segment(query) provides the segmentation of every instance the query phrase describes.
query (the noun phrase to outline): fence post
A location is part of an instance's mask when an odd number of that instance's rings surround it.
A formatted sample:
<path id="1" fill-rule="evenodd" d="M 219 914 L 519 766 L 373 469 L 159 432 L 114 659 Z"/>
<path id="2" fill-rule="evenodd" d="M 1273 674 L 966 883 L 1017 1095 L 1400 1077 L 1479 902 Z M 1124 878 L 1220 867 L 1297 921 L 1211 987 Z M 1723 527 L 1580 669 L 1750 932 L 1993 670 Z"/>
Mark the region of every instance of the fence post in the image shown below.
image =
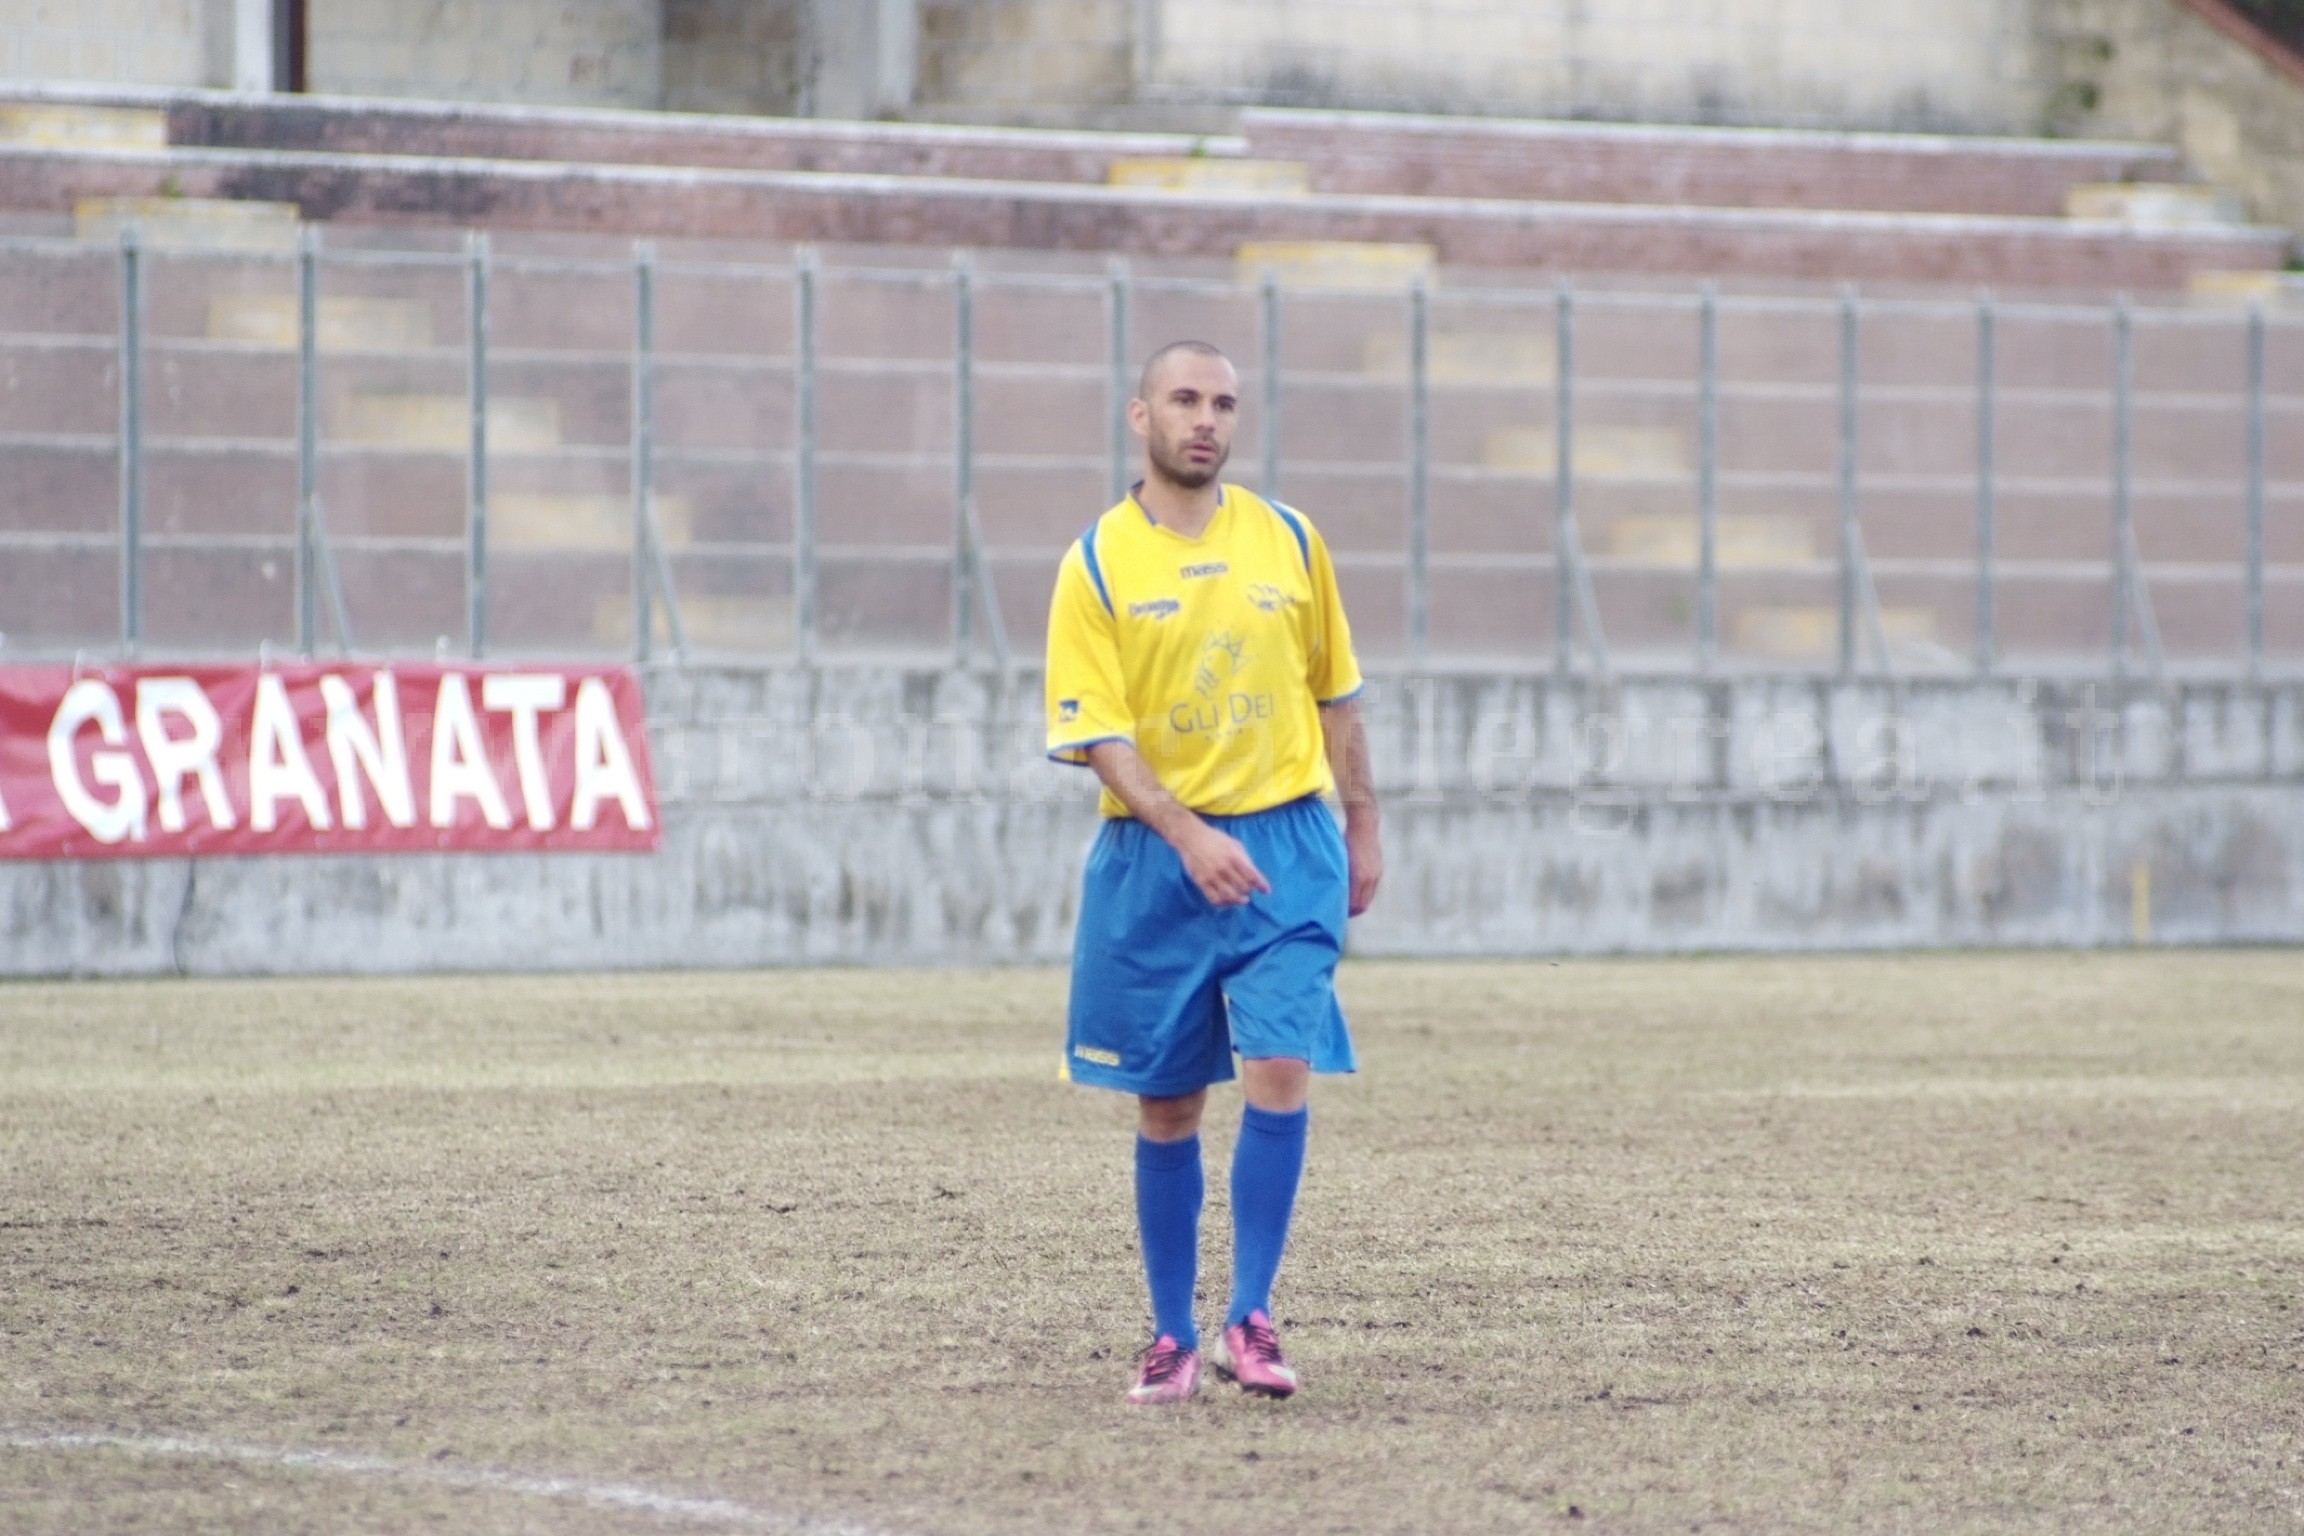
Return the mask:
<path id="1" fill-rule="evenodd" d="M 140 654 L 143 637 L 143 452 L 142 447 L 143 251 L 140 230 L 130 223 L 120 236 L 122 310 L 119 426 L 121 542 L 120 597 L 121 641 L 130 658 Z"/>
<path id="2" fill-rule="evenodd" d="M 1854 286 L 1843 288 L 1840 311 L 1840 373 L 1838 438 L 1839 526 L 1838 672 L 1847 679 L 1854 673 L 1859 599 L 1858 586 L 1858 555 L 1859 301 Z"/>
<path id="3" fill-rule="evenodd" d="M 816 471 L 817 435 L 818 255 L 812 247 L 800 251 L 795 274 L 796 393 L 794 514 L 792 579 L 794 594 L 796 648 L 801 666 L 814 666 L 818 648 L 818 595 L 817 562 L 818 522 Z"/>
<path id="4" fill-rule="evenodd" d="M 2112 669 L 2115 680 L 2125 680 L 2128 669 L 2128 643 L 2134 599 L 2133 534 L 2131 487 L 2132 364 L 2133 360 L 2132 319 L 2128 298 L 2122 294 L 2116 302 L 2113 314 L 2113 421 L 2112 425 L 2113 515 Z"/>
<path id="5" fill-rule="evenodd" d="M 2247 675 L 2251 683 L 2261 681 L 2264 656 L 2264 522 L 2266 479 L 2266 328 L 2263 304 L 2259 300 L 2250 305 L 2248 339 L 2248 375 L 2245 638 Z"/>
<path id="6" fill-rule="evenodd" d="M 1129 371 L 1131 344 L 1131 276 L 1127 260 L 1113 257 L 1108 264 L 1109 367 L 1108 402 L 1110 409 L 1110 500 L 1116 504 L 1129 493 L 1132 431 L 1128 417 L 1128 403 L 1134 393 Z"/>
<path id="7" fill-rule="evenodd" d="M 972 264 L 964 252 L 954 261 L 955 339 L 955 450 L 955 533 L 953 579 L 953 639 L 956 664 L 966 665 L 972 653 L 973 598 L 977 551 L 972 547 L 967 515 L 973 493 L 973 315 Z"/>
<path id="8" fill-rule="evenodd" d="M 1574 298 L 1572 288 L 1563 282 L 1556 296 L 1554 595 L 1555 599 L 1555 673 L 1566 678 L 1573 666 L 1574 604 L 1574 565 L 1579 553 L 1572 548 L 1574 523 Z"/>
<path id="9" fill-rule="evenodd" d="M 1427 288 L 1421 276 L 1411 284 L 1409 296 L 1410 363 L 1409 526 L 1407 589 L 1408 642 L 1412 666 L 1423 667 L 1429 650 L 1429 301 Z"/>
<path id="10" fill-rule="evenodd" d="M 650 243 L 636 242 L 634 254 L 635 294 L 635 325 L 631 375 L 632 402 L 630 479 L 633 502 L 633 559 L 632 582 L 635 660 L 645 663 L 652 657 L 654 626 L 651 568 L 655 555 L 650 501 L 653 488 L 653 300 L 654 252 Z"/>
<path id="11" fill-rule="evenodd" d="M 486 654 L 488 606 L 487 561 L 488 461 L 488 296 L 490 255 L 488 235 L 476 231 L 468 237 L 468 285 L 470 438 L 468 452 L 467 607 L 469 654 L 476 659 Z"/>
<path id="12" fill-rule="evenodd" d="M 314 538 L 317 485 L 317 372 L 318 230 L 309 224 L 301 233 L 297 265 L 298 345 L 296 620 L 298 653 L 309 660 L 316 648 L 318 570 Z"/>
<path id="13" fill-rule="evenodd" d="M 1267 268 L 1261 280 L 1261 324 L 1263 351 L 1263 437 L 1262 494 L 1268 499 L 1278 498 L 1281 466 L 1282 350 L 1281 325 L 1281 299 L 1277 273 Z"/>
<path id="14" fill-rule="evenodd" d="M 1996 624 L 1996 304 L 1991 293 L 1980 296 L 1978 307 L 1976 578 L 1975 609 L 1975 672 L 1981 677 L 1991 677 L 1997 667 Z"/>
<path id="15" fill-rule="evenodd" d="M 1718 352 L 1716 284 L 1708 282 L 1702 288 L 1699 310 L 1698 495 L 1697 649 L 1699 670 L 1709 672 L 1716 665 L 1718 612 L 1717 593 Z"/>

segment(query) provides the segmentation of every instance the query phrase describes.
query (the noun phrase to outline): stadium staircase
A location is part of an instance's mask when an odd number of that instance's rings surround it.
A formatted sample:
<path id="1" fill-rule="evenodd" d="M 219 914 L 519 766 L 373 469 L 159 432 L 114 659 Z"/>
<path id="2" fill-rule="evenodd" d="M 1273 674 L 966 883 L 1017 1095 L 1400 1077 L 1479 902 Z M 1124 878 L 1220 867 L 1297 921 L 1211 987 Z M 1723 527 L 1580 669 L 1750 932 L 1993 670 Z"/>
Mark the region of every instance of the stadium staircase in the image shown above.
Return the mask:
<path id="1" fill-rule="evenodd" d="M 973 249 L 990 270 L 1083 275 L 1122 255 L 1146 272 L 1278 278 L 1290 297 L 1286 454 L 1288 491 L 1322 513 L 1377 652 L 1399 631 L 1400 478 L 1366 473 L 1367 442 L 1398 437 L 1408 358 L 1399 297 L 1412 277 L 1433 286 L 1434 635 L 1468 658 L 1541 649 L 1552 623 L 1507 555 L 1545 534 L 1556 450 L 1541 402 L 1558 373 L 1548 310 L 1447 310 L 1446 295 L 1578 281 L 1687 296 L 1701 279 L 1747 294 L 2027 295 L 2081 301 L 2280 291 L 2290 234 L 2251 225 L 2164 146 L 1466 120 L 1252 109 L 1231 138 L 776 120 L 190 93 L 0 88 L 0 222 L 16 233 L 113 241 L 127 225 L 188 259 L 154 266 L 147 295 L 149 484 L 158 644 L 218 644 L 234 616 L 279 607 L 282 583 L 247 509 L 294 507 L 295 298 L 278 280 L 308 223 L 337 245 L 388 248 L 481 227 L 506 251 L 622 253 L 638 238 L 702 259 L 788 263 L 793 244 L 821 245 L 828 267 L 941 267 L 948 250 Z M 504 281 L 493 295 L 490 525 L 505 632 L 539 647 L 602 640 L 630 624 L 629 559 L 629 279 Z M 352 602 L 370 646 L 420 644 L 462 631 L 455 570 L 468 493 L 463 273 L 435 263 L 328 293 L 319 306 L 325 499 Z M 5 561 L 0 602 L 21 632 L 68 633 L 117 580 L 101 533 L 118 515 L 117 269 L 94 256 L 0 273 L 9 532 L 57 535 L 43 561 Z M 1724 401 L 1723 437 L 1783 448 L 1786 474 L 1722 487 L 1723 642 L 1757 661 L 1810 663 L 1832 648 L 1837 491 L 1817 480 L 1835 441 L 1830 320 L 1722 331 L 1754 396 Z M 1100 295 L 1004 305 L 987 294 L 979 315 L 978 484 L 1019 644 L 1035 644 L 1048 558 L 1103 495 L 1104 410 Z M 1928 395 L 1864 448 L 1867 530 L 1884 571 L 1882 629 L 1908 663 L 1951 656 L 1969 624 L 1961 583 L 1973 496 L 1942 470 L 1973 463 L 1972 325 L 1914 323 L 1875 354 L 1867 384 Z M 872 465 L 949 439 L 949 371 L 916 341 L 952 332 L 949 291 L 889 284 L 827 311 L 827 349 L 904 364 L 826 374 L 824 536 L 839 546 L 950 554 L 950 474 Z M 1620 652 L 1667 651 L 1686 634 L 1696 448 L 1686 397 L 1600 384 L 1577 422 L 1578 511 Z M 790 610 L 739 570 L 742 539 L 789 537 L 790 495 L 774 476 L 692 464 L 655 502 L 692 640 L 735 653 L 788 645 Z M 789 297 L 736 318 L 703 282 L 666 294 L 659 344 L 668 358 L 749 352 L 770 369 L 667 378 L 663 414 L 695 443 L 727 450 L 791 434 Z M 2070 486 L 2101 472 L 2102 420 L 2103 335 L 2072 325 L 2012 339 L 2008 366 L 2039 398 L 2010 400 L 2000 448 L 2012 474 Z M 932 647 L 951 594 L 934 558 L 895 573 L 825 570 L 832 630 Z M 2107 561 L 2100 495 L 2010 499 L 2000 549 L 2011 560 Z M 1692 350 L 1684 311 L 1594 315 L 1578 346 L 1578 378 L 1630 380 Z M 2007 648 L 2079 652 L 2105 629 L 2107 596 L 2075 583 L 2002 610 Z M 2149 559 L 2237 556 L 2230 508 L 2174 492 L 2140 503 Z M 2231 479 L 2231 432 L 2215 426 L 2140 441 L 2139 478 L 2169 487 Z M 1138 337 L 1176 318 L 1254 357 L 1253 298 L 1222 310 L 1145 297 Z M 2152 389 L 2230 396 L 2229 346 L 2169 344 Z M 2171 593 L 2157 615 L 2171 651 L 2224 638 L 2229 601 Z M 590 561 L 603 573 L 573 607 L 559 571 Z"/>

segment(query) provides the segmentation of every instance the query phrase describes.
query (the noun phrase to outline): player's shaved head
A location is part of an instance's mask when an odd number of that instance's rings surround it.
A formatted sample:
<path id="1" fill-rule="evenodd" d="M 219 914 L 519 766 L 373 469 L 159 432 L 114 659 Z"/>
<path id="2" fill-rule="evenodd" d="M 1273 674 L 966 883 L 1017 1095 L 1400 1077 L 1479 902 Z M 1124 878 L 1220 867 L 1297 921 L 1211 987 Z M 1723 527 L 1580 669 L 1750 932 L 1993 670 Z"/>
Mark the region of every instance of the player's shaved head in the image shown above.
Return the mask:
<path id="1" fill-rule="evenodd" d="M 1191 355 L 1215 359 L 1230 365 L 1230 360 L 1220 349 L 1206 342 L 1187 339 L 1169 343 L 1156 350 L 1147 360 L 1140 375 L 1136 397 L 1148 403 L 1154 399 L 1157 378 L 1168 362 L 1180 355 Z"/>
<path id="2" fill-rule="evenodd" d="M 1184 339 L 1162 347 L 1149 358 L 1140 377 L 1137 396 L 1128 406 L 1132 428 L 1144 439 L 1148 471 L 1151 477 L 1183 491 L 1197 491 L 1215 482 L 1229 456 L 1238 410 L 1238 378 L 1236 369 L 1220 350 L 1205 342 Z"/>

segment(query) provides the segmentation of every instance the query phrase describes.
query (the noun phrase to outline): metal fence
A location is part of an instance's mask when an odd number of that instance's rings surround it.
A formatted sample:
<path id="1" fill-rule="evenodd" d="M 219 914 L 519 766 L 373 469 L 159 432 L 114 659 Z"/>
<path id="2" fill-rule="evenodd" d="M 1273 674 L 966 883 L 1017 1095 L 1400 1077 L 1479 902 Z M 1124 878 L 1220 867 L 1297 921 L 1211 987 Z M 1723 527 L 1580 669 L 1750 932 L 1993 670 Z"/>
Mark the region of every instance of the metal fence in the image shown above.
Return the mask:
<path id="1" fill-rule="evenodd" d="M 1030 662 L 1064 545 L 1136 475 L 1124 408 L 1142 354 L 1179 335 L 1215 341 L 1240 364 L 1244 413 L 1230 476 L 1305 509 L 1332 543 L 1363 653 L 1385 665 L 1596 671 L 2263 673 L 2304 657 L 2304 326 L 2259 304 L 2005 302 L 1802 292 L 1510 287 L 1467 273 L 1391 289 L 1316 288 L 1261 269 L 877 249 L 733 260 L 640 247 L 616 260 L 505 248 L 302 242 L 270 251 L 147 246 L 132 228 L 118 242 L 0 241 L 0 656 L 329 651 Z"/>

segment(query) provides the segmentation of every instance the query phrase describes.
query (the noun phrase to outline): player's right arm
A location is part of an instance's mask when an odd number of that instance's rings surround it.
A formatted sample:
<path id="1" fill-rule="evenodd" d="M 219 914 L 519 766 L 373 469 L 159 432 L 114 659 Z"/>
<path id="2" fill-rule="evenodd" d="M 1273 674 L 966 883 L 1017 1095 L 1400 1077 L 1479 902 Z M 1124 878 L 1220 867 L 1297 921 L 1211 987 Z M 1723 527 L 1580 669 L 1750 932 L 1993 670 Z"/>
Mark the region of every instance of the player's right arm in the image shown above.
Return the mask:
<path id="1" fill-rule="evenodd" d="M 1165 788 L 1131 742 L 1101 741 L 1087 748 L 1088 762 L 1105 786 L 1141 821 L 1175 849 L 1196 886 L 1213 905 L 1224 906 L 1243 905 L 1256 893 L 1272 889 L 1240 841 L 1206 822 Z"/>

